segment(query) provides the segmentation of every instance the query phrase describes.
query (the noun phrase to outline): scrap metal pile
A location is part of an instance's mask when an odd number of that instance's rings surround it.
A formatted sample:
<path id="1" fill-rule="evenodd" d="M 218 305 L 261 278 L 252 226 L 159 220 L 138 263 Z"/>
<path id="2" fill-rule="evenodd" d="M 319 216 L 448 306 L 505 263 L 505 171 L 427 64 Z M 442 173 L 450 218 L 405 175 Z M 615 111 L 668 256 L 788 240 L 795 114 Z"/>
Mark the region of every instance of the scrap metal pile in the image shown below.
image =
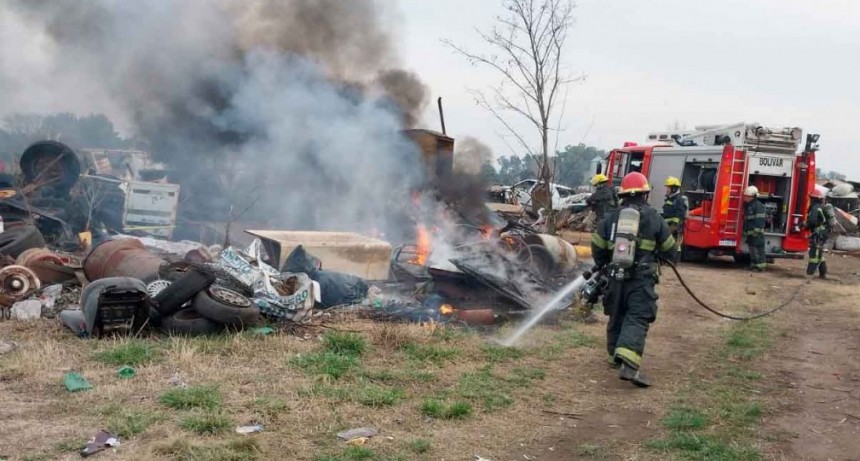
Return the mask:
<path id="1" fill-rule="evenodd" d="M 28 249 L 19 252 L 0 247 L 7 262 L 17 254 L 16 262 L 0 269 L 0 303 L 7 317 L 19 320 L 56 317 L 79 337 L 100 337 L 111 334 L 137 334 L 148 329 L 172 334 L 195 335 L 239 330 L 264 322 L 305 322 L 313 319 L 315 309 L 347 308 L 360 311 L 366 317 L 382 320 L 456 322 L 472 325 L 488 325 L 522 315 L 555 290 L 579 268 L 576 248 L 557 237 L 532 233 L 514 224 L 487 234 L 477 233 L 443 249 L 421 244 L 396 247 L 390 262 L 390 278 L 368 281 L 355 275 L 322 269 L 327 263 L 338 264 L 330 255 L 317 258 L 301 245 L 295 246 L 277 270 L 278 259 L 263 256 L 263 242 L 257 238 L 247 249 L 208 247 L 190 242 L 173 242 L 119 235 L 100 243 L 85 255 L 48 250 L 33 227 L 16 227 L 0 235 L 29 235 Z"/>
<path id="2" fill-rule="evenodd" d="M 245 248 L 169 240 L 179 193 L 169 184 L 130 182 L 83 174 L 73 151 L 58 142 L 39 142 L 22 155 L 21 176 L 5 175 L 0 186 L 0 211 L 5 227 L 0 237 L 0 319 L 32 320 L 39 318 L 57 318 L 79 338 L 156 331 L 172 334 L 194 335 L 239 330 L 262 323 L 306 322 L 319 317 L 320 310 L 356 310 L 366 317 L 383 320 L 453 322 L 484 326 L 525 314 L 567 280 L 580 268 L 576 247 L 559 238 L 539 233 L 536 227 L 519 219 L 505 220 L 505 209 L 494 213 L 481 202 L 446 205 L 437 220 L 416 218 L 416 243 L 392 248 L 388 242 L 352 233 L 247 230 L 254 240 Z M 150 205 L 131 196 L 140 190 L 152 201 Z"/>

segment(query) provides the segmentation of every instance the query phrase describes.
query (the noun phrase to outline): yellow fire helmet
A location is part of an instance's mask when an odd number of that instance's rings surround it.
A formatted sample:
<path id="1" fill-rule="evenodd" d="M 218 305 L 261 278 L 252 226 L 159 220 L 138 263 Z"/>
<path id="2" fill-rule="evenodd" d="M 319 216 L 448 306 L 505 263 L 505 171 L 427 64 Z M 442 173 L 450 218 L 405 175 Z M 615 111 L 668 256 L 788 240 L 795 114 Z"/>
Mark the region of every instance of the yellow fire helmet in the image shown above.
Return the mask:
<path id="1" fill-rule="evenodd" d="M 608 181 L 608 177 L 606 175 L 602 174 L 597 174 L 592 177 L 591 182 L 592 186 L 596 186 L 597 185 Z"/>
<path id="2" fill-rule="evenodd" d="M 671 176 L 665 180 L 665 186 L 668 187 L 681 187 L 681 183 L 679 179 L 675 177 Z"/>

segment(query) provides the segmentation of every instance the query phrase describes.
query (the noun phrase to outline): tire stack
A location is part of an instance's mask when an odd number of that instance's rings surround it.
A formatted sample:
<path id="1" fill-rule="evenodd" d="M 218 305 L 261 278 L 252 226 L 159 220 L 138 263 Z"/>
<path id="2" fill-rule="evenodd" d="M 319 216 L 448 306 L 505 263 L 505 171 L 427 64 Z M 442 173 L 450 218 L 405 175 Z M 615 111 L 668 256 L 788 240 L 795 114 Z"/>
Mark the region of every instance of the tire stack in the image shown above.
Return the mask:
<path id="1" fill-rule="evenodd" d="M 45 247 L 46 243 L 43 236 L 35 226 L 29 225 L 19 225 L 0 233 L 0 255 L 7 256 L 13 261 L 19 256 L 27 250 L 34 248 L 40 248 Z"/>
<path id="2" fill-rule="evenodd" d="M 249 297 L 253 294 L 251 289 L 229 276 L 205 266 L 185 263 L 175 263 L 162 267 L 160 273 L 161 279 L 150 283 L 147 288 L 151 295 L 153 308 L 150 317 L 153 323 L 167 333 L 183 335 L 195 335 L 216 333 L 224 330 L 237 331 L 247 326 L 255 324 L 260 320 L 260 311 Z"/>

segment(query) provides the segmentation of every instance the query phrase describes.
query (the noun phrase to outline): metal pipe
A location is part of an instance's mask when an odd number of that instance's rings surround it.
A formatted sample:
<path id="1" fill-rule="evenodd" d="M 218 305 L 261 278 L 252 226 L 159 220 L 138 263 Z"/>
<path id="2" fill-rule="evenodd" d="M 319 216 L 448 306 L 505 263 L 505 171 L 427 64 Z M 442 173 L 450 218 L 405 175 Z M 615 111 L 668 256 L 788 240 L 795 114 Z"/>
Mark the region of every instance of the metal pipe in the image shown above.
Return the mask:
<path id="1" fill-rule="evenodd" d="M 442 97 L 439 97 L 437 101 L 438 105 L 439 113 L 441 124 L 442 133 L 446 135 L 447 135 L 444 116 L 442 102 Z"/>

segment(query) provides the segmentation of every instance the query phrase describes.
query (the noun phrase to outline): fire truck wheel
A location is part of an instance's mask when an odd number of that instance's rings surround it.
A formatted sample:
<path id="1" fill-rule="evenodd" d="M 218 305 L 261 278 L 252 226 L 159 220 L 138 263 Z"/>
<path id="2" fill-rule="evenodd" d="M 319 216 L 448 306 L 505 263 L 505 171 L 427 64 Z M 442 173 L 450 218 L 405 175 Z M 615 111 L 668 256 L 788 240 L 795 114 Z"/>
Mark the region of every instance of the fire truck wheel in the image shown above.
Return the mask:
<path id="1" fill-rule="evenodd" d="M 743 265 L 749 264 L 750 260 L 750 255 L 741 253 L 741 254 L 736 253 L 733 256 L 734 261 L 739 264 L 745 264 Z"/>
<path id="2" fill-rule="evenodd" d="M 681 252 L 681 260 L 687 262 L 703 262 L 708 259 L 709 250 L 706 249 L 696 248 L 684 245 Z"/>
<path id="3" fill-rule="evenodd" d="M 223 330 L 223 326 L 209 320 L 203 317 L 193 308 L 188 308 L 179 311 L 170 316 L 164 317 L 161 321 L 161 329 L 168 333 L 176 335 L 187 335 L 192 336 L 218 333 Z"/>
<path id="4" fill-rule="evenodd" d="M 182 305 L 193 298 L 196 294 L 209 287 L 215 280 L 214 274 L 208 272 L 197 270 L 196 268 L 188 271 L 159 292 L 153 299 L 155 308 L 161 315 L 166 316 L 172 315 L 181 309 Z"/>
<path id="5" fill-rule="evenodd" d="M 0 234 L 0 254 L 16 258 L 25 251 L 32 248 L 43 247 L 46 245 L 45 241 L 42 235 L 35 226 L 25 225 L 11 229 Z"/>
<path id="6" fill-rule="evenodd" d="M 200 292 L 194 298 L 193 306 L 202 316 L 210 320 L 237 330 L 256 323 L 260 320 L 260 311 L 252 301 L 238 292 L 214 285 L 205 290 Z"/>

